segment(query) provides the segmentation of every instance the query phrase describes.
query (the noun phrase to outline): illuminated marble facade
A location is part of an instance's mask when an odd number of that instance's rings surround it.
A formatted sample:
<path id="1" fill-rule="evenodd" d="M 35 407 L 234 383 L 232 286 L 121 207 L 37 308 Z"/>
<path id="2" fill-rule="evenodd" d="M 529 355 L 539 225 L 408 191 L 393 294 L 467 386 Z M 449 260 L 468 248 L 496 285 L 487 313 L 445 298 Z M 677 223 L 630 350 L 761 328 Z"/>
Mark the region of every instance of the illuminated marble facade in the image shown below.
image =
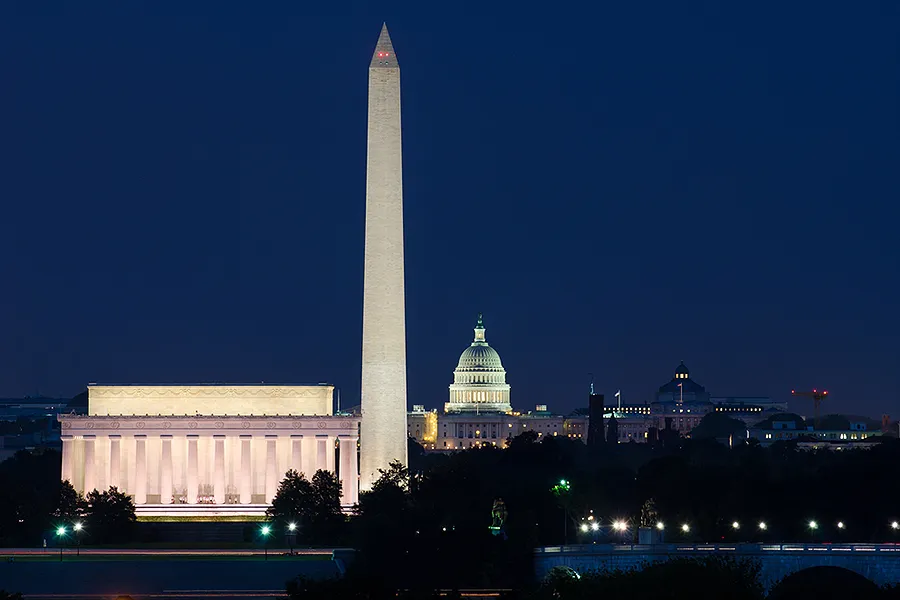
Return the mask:
<path id="1" fill-rule="evenodd" d="M 88 387 L 88 415 L 60 415 L 62 444 L 62 479 L 70 481 L 80 493 L 115 486 L 134 498 L 139 516 L 262 515 L 274 496 L 277 486 L 290 468 L 311 476 L 318 468 L 336 472 L 342 484 L 344 505 L 352 505 L 358 498 L 357 448 L 359 417 L 331 414 L 332 386 L 197 386 L 92 386 Z"/>

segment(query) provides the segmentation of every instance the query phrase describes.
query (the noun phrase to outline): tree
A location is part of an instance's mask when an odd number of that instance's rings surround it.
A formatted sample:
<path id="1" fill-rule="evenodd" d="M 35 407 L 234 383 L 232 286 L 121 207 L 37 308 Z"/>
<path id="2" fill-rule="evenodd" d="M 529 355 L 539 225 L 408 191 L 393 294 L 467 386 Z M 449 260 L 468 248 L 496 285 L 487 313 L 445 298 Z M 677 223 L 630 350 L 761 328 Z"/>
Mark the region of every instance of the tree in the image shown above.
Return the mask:
<path id="1" fill-rule="evenodd" d="M 267 517 L 279 521 L 285 529 L 292 522 L 300 528 L 298 534 L 308 542 L 333 544 L 340 537 L 345 519 L 342 514 L 340 501 L 342 488 L 340 482 L 331 471 L 319 470 L 314 475 L 312 481 L 307 480 L 305 475 L 294 470 L 289 470 L 280 484 L 272 504 L 266 511 Z"/>
<path id="2" fill-rule="evenodd" d="M 390 463 L 388 469 L 379 469 L 379 479 L 374 483 L 371 491 L 374 492 L 390 488 L 395 487 L 404 492 L 409 491 L 410 479 L 409 469 L 402 462 L 394 460 Z"/>
<path id="3" fill-rule="evenodd" d="M 310 516 L 309 540 L 324 543 L 334 543 L 342 534 L 342 527 L 345 521 L 341 508 L 342 485 L 333 472 L 319 469 L 314 475 L 311 483 L 312 491 L 312 510 Z"/>
<path id="4" fill-rule="evenodd" d="M 114 485 L 102 493 L 95 489 L 87 495 L 87 505 L 85 511 L 86 533 L 94 543 L 124 542 L 131 540 L 134 534 L 136 521 L 135 507 L 131 497 L 119 491 Z"/>
<path id="5" fill-rule="evenodd" d="M 607 424 L 607 442 L 611 447 L 615 448 L 618 443 L 618 424 L 615 416 L 611 416 Z"/>
<path id="6" fill-rule="evenodd" d="M 691 432 L 691 439 L 709 439 L 726 440 L 731 437 L 735 440 L 741 440 L 746 437 L 745 433 L 747 428 L 746 424 L 737 419 L 731 418 L 728 414 L 720 412 L 710 412 L 703 417 L 700 422 Z"/>
<path id="7" fill-rule="evenodd" d="M 73 521 L 83 517 L 86 507 L 85 499 L 79 494 L 68 480 L 63 480 L 60 484 L 58 499 L 56 508 L 53 513 L 53 517 L 65 522 Z"/>
<path id="8" fill-rule="evenodd" d="M 285 523 L 296 522 L 299 526 L 309 513 L 312 505 L 312 485 L 304 474 L 292 469 L 287 471 L 277 490 L 271 506 L 266 509 L 266 517 Z"/>
<path id="9" fill-rule="evenodd" d="M 32 546 L 41 544 L 41 539 L 47 537 L 47 532 L 54 523 L 53 513 L 56 509 L 59 495 L 61 459 L 60 452 L 41 449 L 20 451 L 10 458 L 0 463 L 0 543 L 9 546 Z"/>

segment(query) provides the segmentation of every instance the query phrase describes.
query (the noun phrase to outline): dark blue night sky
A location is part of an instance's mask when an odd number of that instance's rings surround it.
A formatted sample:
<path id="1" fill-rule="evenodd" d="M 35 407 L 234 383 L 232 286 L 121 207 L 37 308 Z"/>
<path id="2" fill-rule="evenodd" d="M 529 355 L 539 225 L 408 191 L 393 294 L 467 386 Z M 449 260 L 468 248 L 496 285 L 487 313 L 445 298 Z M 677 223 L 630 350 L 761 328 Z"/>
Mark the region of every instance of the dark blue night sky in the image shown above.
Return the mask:
<path id="1" fill-rule="evenodd" d="M 345 7 L 344 15 L 305 15 L 299 2 L 3 3 L 0 7 L 0 283 L 0 395 L 75 395 L 89 382 L 333 382 L 347 405 L 358 403 L 361 336 L 367 69 L 382 20 L 386 18 L 402 69 L 410 403 L 442 407 L 459 353 L 469 344 L 477 312 L 484 312 L 488 341 L 501 353 L 516 407 L 526 410 L 542 402 L 561 412 L 586 404 L 589 376 L 609 395 L 621 387 L 625 402 L 647 401 L 682 359 L 713 395 L 789 395 L 791 388 L 829 388 L 829 411 L 900 416 L 900 243 L 897 236 L 900 187 L 900 6 L 895 2 L 649 2 L 586 3 L 575 13 L 558 3 L 508 3 L 457 14 L 416 2 L 414 10 Z"/>

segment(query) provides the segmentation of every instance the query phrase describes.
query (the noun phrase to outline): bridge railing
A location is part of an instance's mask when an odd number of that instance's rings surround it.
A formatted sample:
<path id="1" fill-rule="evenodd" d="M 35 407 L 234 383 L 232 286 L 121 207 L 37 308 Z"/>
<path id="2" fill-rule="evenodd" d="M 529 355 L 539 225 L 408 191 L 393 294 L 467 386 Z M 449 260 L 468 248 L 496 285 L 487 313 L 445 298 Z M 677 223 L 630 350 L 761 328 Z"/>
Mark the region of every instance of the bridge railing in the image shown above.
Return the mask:
<path id="1" fill-rule="evenodd" d="M 743 555 L 753 554 L 802 552 L 819 553 L 900 553 L 900 544 L 832 544 L 824 543 L 816 544 L 794 543 L 770 544 L 753 544 L 749 543 L 733 544 L 661 544 L 591 544 L 543 547 L 535 549 L 535 553 L 539 555 L 562 554 L 605 554 L 628 553 L 654 555 L 664 554 L 669 555 L 691 555 L 713 553 Z"/>

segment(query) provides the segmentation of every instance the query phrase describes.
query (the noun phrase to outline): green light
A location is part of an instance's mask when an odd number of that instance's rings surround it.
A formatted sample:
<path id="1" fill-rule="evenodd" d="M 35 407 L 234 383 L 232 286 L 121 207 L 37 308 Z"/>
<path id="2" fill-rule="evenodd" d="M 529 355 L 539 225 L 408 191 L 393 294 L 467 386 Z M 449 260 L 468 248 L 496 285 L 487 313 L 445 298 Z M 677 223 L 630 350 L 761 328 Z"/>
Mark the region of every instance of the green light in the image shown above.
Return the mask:
<path id="1" fill-rule="evenodd" d="M 270 526 L 266 525 L 263 525 L 261 529 L 261 533 L 264 537 L 269 535 L 271 530 Z"/>
<path id="2" fill-rule="evenodd" d="M 66 533 L 66 528 L 63 526 L 61 526 L 57 528 L 56 532 L 57 536 L 64 536 Z"/>

